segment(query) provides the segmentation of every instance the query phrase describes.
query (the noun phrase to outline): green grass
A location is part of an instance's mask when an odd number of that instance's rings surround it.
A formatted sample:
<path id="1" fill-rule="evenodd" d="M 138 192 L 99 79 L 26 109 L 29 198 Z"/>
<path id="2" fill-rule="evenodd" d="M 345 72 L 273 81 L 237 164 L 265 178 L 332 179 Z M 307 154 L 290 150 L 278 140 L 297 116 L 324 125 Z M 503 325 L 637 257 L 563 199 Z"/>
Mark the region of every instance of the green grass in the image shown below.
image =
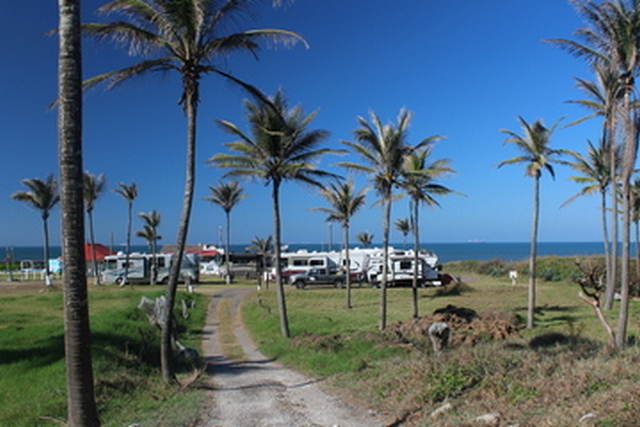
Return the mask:
<path id="1" fill-rule="evenodd" d="M 204 400 L 199 390 L 189 390 L 180 392 L 166 387 L 161 381 L 158 362 L 159 342 L 159 331 L 148 322 L 145 315 L 137 307 L 142 295 L 154 298 L 164 293 L 161 287 L 137 287 L 133 289 L 103 286 L 90 288 L 90 303 L 95 385 L 100 416 L 104 426 L 121 426 L 136 423 L 147 426 L 182 426 L 194 421 Z M 0 426 L 30 426 L 51 425 L 40 418 L 64 420 L 66 416 L 66 391 L 63 353 L 62 290 L 58 287 L 39 293 L 31 291 L 13 291 L 0 294 L 0 397 L 4 407 L 0 413 Z M 178 313 L 181 343 L 199 349 L 206 308 L 206 298 L 198 295 L 179 293 L 177 300 L 195 298 L 195 306 L 188 320 L 184 320 Z"/>
<path id="2" fill-rule="evenodd" d="M 353 309 L 344 309 L 345 290 L 317 288 L 302 291 L 287 287 L 287 302 L 292 338 L 286 341 L 280 337 L 277 303 L 274 290 L 257 292 L 247 300 L 243 309 L 246 324 L 263 352 L 283 363 L 316 376 L 329 377 L 329 383 L 346 390 L 401 419 L 407 418 L 417 426 L 450 426 L 473 425 L 475 417 L 491 412 L 501 412 L 507 424 L 568 426 L 575 425 L 580 417 L 590 412 L 598 414 L 596 425 L 636 426 L 640 392 L 640 375 L 635 367 L 640 361 L 640 350 L 633 342 L 640 332 L 640 303 L 632 300 L 629 324 L 630 345 L 624 352 L 612 353 L 605 347 L 606 335 L 592 308 L 578 298 L 579 286 L 571 282 L 538 280 L 536 327 L 532 330 L 520 329 L 521 337 L 503 341 L 486 341 L 473 347 L 448 348 L 443 357 L 436 357 L 426 341 L 400 339 L 392 334 L 377 332 L 379 317 L 379 289 L 361 288 L 353 289 Z M 449 304 L 473 309 L 479 313 L 495 311 L 512 313 L 523 321 L 526 316 L 527 288 L 524 278 L 514 287 L 506 275 L 496 277 L 460 270 L 448 270 L 463 275 L 468 283 L 458 287 L 420 289 L 420 313 L 425 315 Z M 411 312 L 411 290 L 390 288 L 388 292 L 388 325 L 409 319 Z M 452 403 L 453 409 L 434 420 L 428 415 L 445 402 Z M 616 329 L 618 313 L 616 309 L 605 313 L 612 326 Z M 571 267 L 553 260 L 553 268 L 571 275 Z"/>

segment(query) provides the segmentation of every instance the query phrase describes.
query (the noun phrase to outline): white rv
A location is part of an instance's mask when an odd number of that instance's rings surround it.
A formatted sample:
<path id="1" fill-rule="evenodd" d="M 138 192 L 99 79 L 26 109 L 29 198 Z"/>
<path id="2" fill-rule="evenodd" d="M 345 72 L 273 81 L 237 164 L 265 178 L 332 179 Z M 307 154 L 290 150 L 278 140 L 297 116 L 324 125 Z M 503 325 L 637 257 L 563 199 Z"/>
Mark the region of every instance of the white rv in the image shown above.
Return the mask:
<path id="1" fill-rule="evenodd" d="M 173 254 L 162 253 L 153 255 L 149 254 L 133 253 L 129 255 L 129 261 L 127 275 L 127 281 L 134 283 L 151 283 L 152 275 L 155 275 L 154 283 L 166 284 L 168 281 L 173 258 Z M 102 273 L 102 281 L 105 283 L 112 283 L 121 284 L 124 280 L 127 258 L 123 252 L 116 255 L 105 256 L 104 269 Z M 197 255 L 184 253 L 179 278 L 180 282 L 195 283 L 199 282 L 199 265 Z"/>

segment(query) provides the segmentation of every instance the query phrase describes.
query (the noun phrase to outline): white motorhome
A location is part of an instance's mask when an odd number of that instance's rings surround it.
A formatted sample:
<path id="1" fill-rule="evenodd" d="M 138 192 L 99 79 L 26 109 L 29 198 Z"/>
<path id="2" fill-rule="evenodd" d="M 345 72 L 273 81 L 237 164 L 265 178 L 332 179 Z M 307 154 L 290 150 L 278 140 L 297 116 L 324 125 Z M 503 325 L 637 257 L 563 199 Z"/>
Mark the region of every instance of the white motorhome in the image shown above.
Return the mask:
<path id="1" fill-rule="evenodd" d="M 298 252 L 282 253 L 282 276 L 286 279 L 295 274 L 303 274 L 312 269 L 323 269 L 329 274 L 344 271 L 346 264 L 346 251 L 314 252 L 299 250 Z M 355 248 L 349 250 L 349 269 L 350 273 L 374 284 L 379 282 L 381 277 L 383 260 L 383 248 Z M 414 250 L 399 250 L 389 247 L 389 275 L 387 280 L 391 283 L 404 284 L 412 281 L 413 273 Z M 431 252 L 420 251 L 418 255 L 418 279 L 420 284 L 438 284 L 438 256 Z"/>
<path id="2" fill-rule="evenodd" d="M 169 275 L 174 255 L 165 253 L 155 254 L 156 255 L 149 254 L 133 253 L 129 255 L 127 277 L 128 281 L 134 283 L 151 283 L 152 276 L 155 271 L 155 278 L 154 283 L 159 283 L 164 284 L 168 283 Z M 104 269 L 102 273 L 102 281 L 105 283 L 113 283 L 120 284 L 124 281 L 124 277 L 127 264 L 127 258 L 125 254 L 121 252 L 116 255 L 105 256 Z M 180 282 L 191 283 L 197 283 L 199 280 L 199 265 L 197 255 L 184 253 L 179 278 Z"/>

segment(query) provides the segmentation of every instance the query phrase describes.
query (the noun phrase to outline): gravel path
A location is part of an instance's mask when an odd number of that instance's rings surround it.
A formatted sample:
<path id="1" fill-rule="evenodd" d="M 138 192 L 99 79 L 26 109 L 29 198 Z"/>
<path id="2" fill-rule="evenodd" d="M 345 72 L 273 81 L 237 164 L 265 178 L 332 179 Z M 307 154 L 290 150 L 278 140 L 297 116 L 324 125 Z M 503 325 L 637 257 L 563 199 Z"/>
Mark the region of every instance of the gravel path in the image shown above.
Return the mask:
<path id="1" fill-rule="evenodd" d="M 313 379 L 286 368 L 275 362 L 266 358 L 258 352 L 242 327 L 238 326 L 234 330 L 238 341 L 243 347 L 247 360 L 241 361 L 228 360 L 221 354 L 216 327 L 216 308 L 223 299 L 230 299 L 232 316 L 239 316 L 239 307 L 242 300 L 254 290 L 250 289 L 225 289 L 214 296 L 209 307 L 207 322 L 204 332 L 203 348 L 208 366 L 208 373 L 212 376 L 214 385 L 213 404 L 208 416 L 208 421 L 203 425 L 207 427 L 358 427 L 372 427 L 388 425 L 383 416 L 375 411 L 350 405 L 329 393 L 320 386 L 322 381 Z"/>

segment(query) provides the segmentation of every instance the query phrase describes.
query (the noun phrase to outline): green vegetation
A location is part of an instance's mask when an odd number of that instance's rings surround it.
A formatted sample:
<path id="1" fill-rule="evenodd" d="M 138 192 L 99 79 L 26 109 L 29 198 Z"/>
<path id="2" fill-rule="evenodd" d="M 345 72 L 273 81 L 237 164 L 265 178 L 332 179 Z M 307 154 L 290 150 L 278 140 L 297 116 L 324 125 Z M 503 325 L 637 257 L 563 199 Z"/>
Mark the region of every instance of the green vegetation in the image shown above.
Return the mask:
<path id="1" fill-rule="evenodd" d="M 411 288 L 391 288 L 388 295 L 390 328 L 385 332 L 376 331 L 378 290 L 366 288 L 354 288 L 352 310 L 343 309 L 343 290 L 316 288 L 303 291 L 291 289 L 287 291 L 291 322 L 292 340 L 282 339 L 279 335 L 276 300 L 273 291 L 260 291 L 247 300 L 243 310 L 246 324 L 263 352 L 283 363 L 316 376 L 329 377 L 329 383 L 395 415 L 399 419 L 412 421 L 411 425 L 448 426 L 472 425 L 476 417 L 492 412 L 500 412 L 506 424 L 574 426 L 580 417 L 591 412 L 597 415 L 596 425 L 632 426 L 637 424 L 637 398 L 640 394 L 640 373 L 634 368 L 640 360 L 640 349 L 634 343 L 640 330 L 640 304 L 633 302 L 631 306 L 631 339 L 627 350 L 612 354 L 605 346 L 606 334 L 591 307 L 578 298 L 579 286 L 571 282 L 539 280 L 536 326 L 533 330 L 525 330 L 527 291 L 524 281 L 513 286 L 506 273 L 499 278 L 461 271 L 478 268 L 482 263 L 465 262 L 445 266 L 450 273 L 463 275 L 467 282 L 442 289 L 420 289 L 420 313 L 429 314 L 448 305 L 471 308 L 487 318 L 490 311 L 495 316 L 506 312 L 516 319 L 519 336 L 502 340 L 493 340 L 485 333 L 476 346 L 452 345 L 442 357 L 435 357 L 426 338 L 401 336 L 395 326 L 411 317 Z M 540 269 L 552 268 L 571 277 L 573 259 L 552 259 Z M 453 408 L 432 419 L 430 414 L 445 403 L 450 403 Z M 618 316 L 617 308 L 604 314 L 612 324 Z"/>
<path id="2" fill-rule="evenodd" d="M 195 421 L 204 399 L 196 389 L 177 392 L 163 383 L 159 371 L 159 330 L 150 324 L 138 305 L 142 296 L 155 298 L 163 294 L 163 289 L 151 287 L 137 287 L 130 289 L 90 286 L 90 303 L 96 397 L 103 426 L 120 426 L 138 423 L 145 426 L 183 426 Z M 18 285 L 17 290 L 4 289 L 0 298 L 0 347 L 2 351 L 0 362 L 0 399 L 3 403 L 3 409 L 0 413 L 0 425 L 23 426 L 51 425 L 50 420 L 66 420 L 66 396 L 62 314 L 63 300 L 62 290 L 57 286 L 40 293 L 41 287 Z M 207 303 L 204 295 L 178 294 L 178 300 L 195 301 L 195 306 L 186 320 L 176 312 L 182 344 L 199 350 Z M 182 376 L 191 375 L 191 368 L 182 366 Z"/>

